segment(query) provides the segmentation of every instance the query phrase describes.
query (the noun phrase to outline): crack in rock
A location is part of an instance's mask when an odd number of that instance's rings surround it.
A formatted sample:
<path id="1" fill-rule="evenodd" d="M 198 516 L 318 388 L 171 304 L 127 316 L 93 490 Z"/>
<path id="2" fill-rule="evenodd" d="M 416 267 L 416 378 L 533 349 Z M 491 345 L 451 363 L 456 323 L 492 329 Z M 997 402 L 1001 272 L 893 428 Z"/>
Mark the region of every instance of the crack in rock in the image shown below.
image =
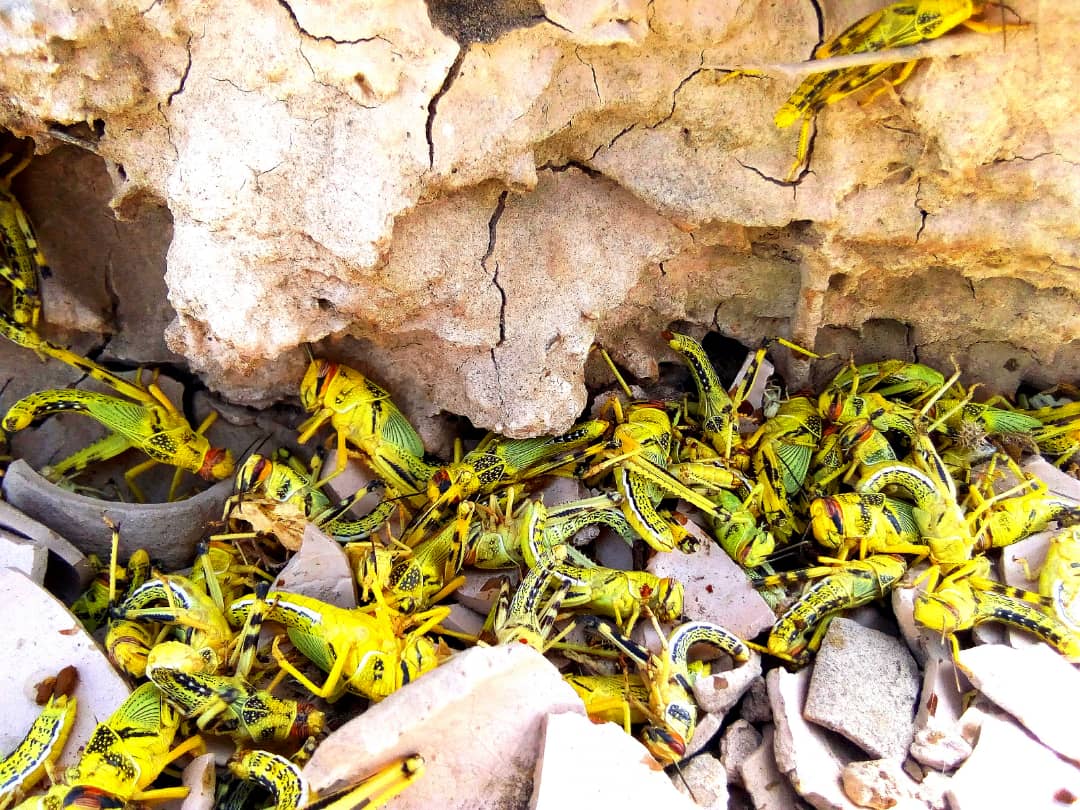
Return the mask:
<path id="1" fill-rule="evenodd" d="M 428 146 L 429 158 L 429 169 L 434 167 L 434 151 L 433 128 L 437 107 L 443 96 L 447 93 L 459 74 L 468 49 L 461 46 L 455 59 L 448 70 L 442 84 L 432 97 L 428 104 L 427 117 L 425 125 L 425 132 Z"/>
<path id="2" fill-rule="evenodd" d="M 496 244 L 498 223 L 504 211 L 509 191 L 505 189 L 500 195 L 488 224 L 489 238 L 485 253 L 480 261 L 481 267 L 487 272 L 487 262 L 493 253 Z M 499 314 L 499 339 L 496 346 L 501 346 L 505 340 L 505 314 L 507 299 L 505 291 L 499 282 L 499 265 L 497 260 L 491 278 L 492 283 L 499 292 L 501 299 Z M 492 358 L 494 362 L 494 348 L 492 348 Z"/>
<path id="3" fill-rule="evenodd" d="M 187 56 L 187 62 L 177 88 L 168 95 L 166 101 L 166 106 L 170 106 L 174 98 L 183 91 L 193 63 L 191 44 L 193 39 L 193 35 L 189 35 L 185 44 Z"/>
<path id="4" fill-rule="evenodd" d="M 377 34 L 369 37 L 365 37 L 349 40 L 338 39 L 330 35 L 315 35 L 305 29 L 300 23 L 293 9 L 286 0 L 278 0 L 278 4 L 285 9 L 297 29 L 301 35 L 317 41 L 327 41 L 341 45 L 352 45 L 370 42 L 377 40 L 383 41 L 392 47 L 396 47 L 392 42 L 382 35 Z"/>

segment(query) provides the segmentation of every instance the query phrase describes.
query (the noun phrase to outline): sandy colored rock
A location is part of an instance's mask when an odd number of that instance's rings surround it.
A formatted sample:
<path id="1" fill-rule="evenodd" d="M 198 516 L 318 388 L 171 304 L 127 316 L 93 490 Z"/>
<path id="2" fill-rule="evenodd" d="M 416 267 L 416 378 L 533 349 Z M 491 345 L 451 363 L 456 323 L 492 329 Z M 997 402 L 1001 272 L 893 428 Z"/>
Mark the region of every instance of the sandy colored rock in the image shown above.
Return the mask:
<path id="1" fill-rule="evenodd" d="M 66 491 L 47 481 L 20 459 L 12 462 L 3 478 L 3 495 L 12 505 L 67 538 L 84 553 L 95 553 L 108 560 L 111 548 L 111 531 L 102 520 L 103 513 L 116 523 L 120 531 L 120 555 L 125 559 L 137 548 L 144 548 L 168 571 L 189 565 L 194 557 L 195 546 L 203 537 L 209 522 L 220 519 L 223 505 L 233 486 L 232 480 L 221 481 L 193 498 L 173 503 L 134 504 L 103 501 Z"/>
<path id="2" fill-rule="evenodd" d="M 693 684 L 693 690 L 696 701 L 701 709 L 706 712 L 724 714 L 741 699 L 753 681 L 761 676 L 761 656 L 752 650 L 749 660 L 729 670 L 715 672 L 708 676 L 699 678 Z"/>
<path id="3" fill-rule="evenodd" d="M 356 607 L 357 602 L 352 570 L 341 546 L 309 522 L 304 529 L 302 545 L 280 572 L 272 588 L 300 594 L 346 609 Z"/>
<path id="4" fill-rule="evenodd" d="M 1080 742 L 1076 734 L 1074 718 L 1080 715 L 1080 673 L 1058 653 L 1043 643 L 1018 649 L 1002 645 L 981 646 L 961 651 L 958 664 L 968 675 L 976 689 L 999 706 L 1012 714 L 1045 745 L 1067 758 L 1080 764 Z"/>
<path id="5" fill-rule="evenodd" d="M 743 762 L 762 744 L 762 734 L 745 720 L 739 717 L 724 732 L 720 741 L 720 758 L 727 772 L 728 782 L 742 786 L 740 770 Z"/>
<path id="6" fill-rule="evenodd" d="M 906 756 L 914 734 L 914 717 L 920 684 L 918 667 L 901 640 L 861 625 L 849 619 L 837 618 L 831 622 L 815 659 L 803 713 L 805 718 L 841 734 L 874 756 L 901 759 Z"/>
<path id="7" fill-rule="evenodd" d="M 724 766 L 718 758 L 708 753 L 702 753 L 680 766 L 680 775 L 672 776 L 672 783 L 678 792 L 691 798 L 696 806 L 716 810 L 728 810 L 727 774 Z"/>
<path id="8" fill-rule="evenodd" d="M 809 668 L 793 674 L 778 668 L 770 671 L 766 678 L 775 724 L 774 749 L 777 767 L 791 782 L 798 794 L 816 807 L 840 808 L 846 810 L 856 807 L 844 794 L 841 788 L 841 772 L 847 764 L 860 758 L 856 749 L 839 736 L 805 720 L 802 714 L 811 675 Z"/>
<path id="9" fill-rule="evenodd" d="M 575 712 L 585 717 L 582 702 L 554 668 L 532 649 L 519 645 L 468 649 L 369 709 L 334 732 L 320 746 L 303 771 L 314 789 L 322 791 L 351 782 L 397 757 L 419 752 L 426 759 L 426 774 L 394 803 L 398 808 L 438 806 L 452 808 L 523 806 L 533 789 L 533 769 L 542 747 L 543 722 L 548 713 Z M 477 745 L 476 729 L 483 729 L 484 745 Z"/>
<path id="10" fill-rule="evenodd" d="M 888 810 L 893 807 L 902 810 L 915 810 L 928 806 L 925 802 L 919 800 L 917 796 L 919 785 L 903 771 L 900 760 L 882 759 L 880 760 L 849 763 L 843 770 L 842 779 L 845 795 L 860 807 L 875 808 L 875 810 Z"/>
<path id="11" fill-rule="evenodd" d="M 578 713 L 549 713 L 544 720 L 531 800 L 527 803 L 530 810 L 551 810 L 573 806 L 614 806 L 640 807 L 659 806 L 691 809 L 695 804 L 681 796 L 643 746 L 614 723 L 594 724 Z"/>
<path id="12" fill-rule="evenodd" d="M 722 626 L 741 638 L 752 638 L 775 622 L 775 616 L 753 587 L 743 570 L 714 542 L 702 543 L 691 555 L 677 551 L 654 554 L 646 569 L 657 576 L 673 577 L 683 583 L 685 591 L 684 614 L 687 619 L 713 622 Z"/>
<path id="13" fill-rule="evenodd" d="M 1041 810 L 1069 806 L 1080 793 L 1080 769 L 1058 758 L 1053 752 L 1030 737 L 1021 727 L 1007 716 L 986 716 L 974 753 L 952 777 L 947 792 L 949 807 L 955 810 L 982 810 L 989 807 L 1021 807 Z M 1010 773 L 1037 774 L 1037 778 L 999 778 L 1003 762 L 1008 762 Z"/>
<path id="14" fill-rule="evenodd" d="M 69 665 L 77 667 L 79 679 L 74 693 L 78 706 L 75 722 L 58 764 L 62 769 L 72 765 L 78 759 L 80 747 L 86 743 L 99 720 L 108 717 L 128 696 L 129 688 L 112 667 L 101 648 L 84 630 L 79 622 L 62 604 L 20 572 L 7 568 L 0 568 L 0 605 L 8 616 L 17 617 L 0 639 L 0 656 L 6 662 L 0 673 L 0 683 L 6 696 L 4 718 L 0 725 L 0 750 L 12 751 L 40 712 L 34 701 L 36 684 Z"/>
<path id="15" fill-rule="evenodd" d="M 190 788 L 190 793 L 182 802 L 179 810 L 213 810 L 216 779 L 214 767 L 214 756 L 211 752 L 195 758 L 184 768 L 182 776 L 182 784 Z"/>

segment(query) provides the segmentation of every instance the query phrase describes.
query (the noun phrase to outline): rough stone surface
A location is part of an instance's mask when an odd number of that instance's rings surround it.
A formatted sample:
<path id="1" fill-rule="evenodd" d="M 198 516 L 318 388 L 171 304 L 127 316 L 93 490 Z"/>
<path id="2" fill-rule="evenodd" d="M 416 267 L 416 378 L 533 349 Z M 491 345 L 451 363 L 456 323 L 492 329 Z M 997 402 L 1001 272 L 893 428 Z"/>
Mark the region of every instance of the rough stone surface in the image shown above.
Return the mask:
<path id="1" fill-rule="evenodd" d="M 991 715 L 985 718 L 974 753 L 952 777 L 946 794 L 951 810 L 981 810 L 992 807 L 1021 807 L 1036 810 L 1057 810 L 1071 805 L 1080 794 L 1080 768 L 1060 759 L 1050 750 L 1031 738 L 1010 718 Z M 1002 763 L 1007 763 L 1010 773 L 1025 774 L 1030 778 L 1001 778 Z"/>
<path id="2" fill-rule="evenodd" d="M 762 668 L 760 655 L 752 651 L 748 661 L 730 670 L 715 672 L 709 676 L 698 678 L 693 685 L 693 692 L 698 705 L 705 712 L 724 714 L 739 701 L 754 680 L 760 677 Z"/>
<path id="3" fill-rule="evenodd" d="M 393 803 L 394 808 L 495 808 L 524 806 L 533 789 L 533 770 L 541 749 L 544 717 L 570 711 L 584 716 L 584 705 L 551 664 L 530 648 L 514 645 L 469 649 L 395 693 L 336 730 L 319 747 L 303 771 L 315 790 L 322 791 L 352 782 L 398 757 L 420 752 L 426 760 L 426 774 Z"/>
<path id="4" fill-rule="evenodd" d="M 190 788 L 190 792 L 180 806 L 180 810 L 213 810 L 216 779 L 214 765 L 214 756 L 211 752 L 194 758 L 184 769 L 182 776 L 182 784 Z"/>
<path id="5" fill-rule="evenodd" d="M 309 523 L 304 530 L 302 543 L 298 552 L 291 557 L 274 582 L 273 589 L 302 594 L 346 609 L 355 607 L 357 603 L 352 571 L 347 557 L 339 544 Z"/>
<path id="6" fill-rule="evenodd" d="M 35 685 L 69 665 L 77 667 L 79 679 L 74 694 L 79 706 L 70 736 L 57 764 L 63 769 L 77 762 L 80 747 L 86 743 L 99 720 L 108 717 L 129 695 L 129 687 L 116 672 L 97 643 L 86 633 L 81 624 L 60 602 L 21 573 L 9 568 L 0 568 L 0 604 L 7 616 L 18 616 L 18 621 L 10 621 L 6 632 L 0 635 L 0 657 L 5 663 L 0 670 L 0 684 L 6 697 L 3 723 L 0 723 L 0 751 L 13 751 L 42 708 L 34 703 Z"/>
<path id="7" fill-rule="evenodd" d="M 672 777 L 672 783 L 678 792 L 691 798 L 696 806 L 710 810 L 727 810 L 728 806 L 727 774 L 724 766 L 718 758 L 708 753 L 702 753 L 680 766 L 680 774 Z"/>
<path id="8" fill-rule="evenodd" d="M 117 328 L 110 350 L 160 352 L 160 321 L 170 308 L 114 312 L 109 292 L 144 266 L 140 279 L 167 286 L 174 319 L 168 345 L 188 358 L 214 388 L 252 403 L 292 391 L 305 361 L 298 347 L 307 340 L 362 367 L 409 402 L 408 415 L 419 420 L 444 409 L 516 435 L 566 429 L 584 403 L 581 368 L 595 338 L 637 374 L 670 357 L 656 332 L 679 319 L 751 342 L 782 332 L 819 351 L 860 360 L 896 355 L 944 365 L 954 353 L 968 376 L 1007 391 L 1023 378 L 1039 385 L 1077 374 L 1076 74 L 1071 35 L 1080 10 L 1026 0 L 1014 6 L 1031 25 L 999 37 L 973 35 L 964 56 L 928 60 L 906 84 L 867 103 L 861 95 L 830 106 L 818 118 L 809 170 L 794 185 L 779 182 L 792 160 L 797 133 L 771 122 L 797 81 L 777 75 L 721 81 L 727 69 L 805 59 L 823 31 L 835 34 L 869 7 L 724 1 L 703 10 L 685 2 L 546 3 L 530 11 L 500 3 L 478 16 L 466 4 L 183 1 L 166 7 L 95 1 L 77 7 L 29 6 L 3 19 L 0 125 L 55 151 L 32 168 L 18 189 L 61 277 L 85 272 L 78 297 L 46 285 L 46 313 L 73 328 Z M 122 218 L 136 221 L 110 235 L 102 199 Z M 82 143 L 109 161 L 59 145 L 52 131 Z M 945 57 L 963 35 L 951 33 L 940 41 Z M 32 169 L 76 180 L 46 183 Z M 423 383 L 398 384 L 417 367 Z"/>
<path id="9" fill-rule="evenodd" d="M 767 688 L 763 678 L 758 678 L 750 685 L 739 709 L 740 717 L 752 723 L 763 723 L 772 721 L 772 713 Z"/>
<path id="10" fill-rule="evenodd" d="M 967 673 L 975 688 L 996 704 L 1011 713 L 1033 734 L 1047 746 L 1075 762 L 1080 763 L 1080 740 L 1076 733 L 1075 718 L 1080 717 L 1080 672 L 1045 643 L 1017 649 L 1002 645 L 981 646 L 960 652 L 958 664 Z"/>
<path id="11" fill-rule="evenodd" d="M 832 620 L 816 657 L 804 709 L 805 718 L 840 733 L 874 756 L 904 758 L 914 735 L 914 717 L 920 682 L 918 667 L 901 640 L 843 618 Z"/>
<path id="12" fill-rule="evenodd" d="M 120 527 L 120 556 L 124 559 L 140 546 L 153 549 L 154 556 L 168 571 L 190 565 L 196 545 L 203 537 L 208 523 L 220 519 L 224 502 L 233 487 L 232 480 L 224 480 L 193 497 L 179 502 L 136 504 L 104 501 L 63 490 L 44 479 L 20 458 L 9 466 L 3 478 L 3 495 L 13 506 L 67 538 L 84 553 L 95 553 L 108 560 L 111 548 L 111 532 L 101 518 L 105 514 Z"/>
<path id="13" fill-rule="evenodd" d="M 957 685 L 961 678 L 951 659 L 934 657 L 926 662 L 915 720 L 915 734 L 909 750 L 912 757 L 925 766 L 941 770 L 954 770 L 971 754 L 972 746 L 961 731 L 960 722 L 963 706 L 963 697 Z"/>
<path id="14" fill-rule="evenodd" d="M 680 552 L 656 553 L 648 563 L 647 570 L 657 576 L 672 577 L 683 583 L 685 589 L 684 614 L 688 620 L 701 620 L 719 624 L 741 638 L 752 638 L 775 623 L 775 615 L 753 587 L 743 570 L 714 542 L 702 543 L 691 555 Z"/>
<path id="15" fill-rule="evenodd" d="M 721 726 L 725 716 L 721 713 L 701 711 L 698 717 L 691 740 L 687 744 L 683 759 L 688 759 L 695 756 L 709 748 Z"/>
<path id="16" fill-rule="evenodd" d="M 762 743 L 762 734 L 744 719 L 738 718 L 724 732 L 720 741 L 720 758 L 728 775 L 728 782 L 742 786 L 742 780 L 740 772 L 742 764 Z"/>
<path id="17" fill-rule="evenodd" d="M 554 810 L 573 806 L 592 807 L 609 806 L 646 808 L 658 806 L 689 809 L 695 807 L 692 801 L 682 798 L 645 748 L 614 723 L 594 724 L 581 715 L 572 713 L 551 713 L 545 717 L 529 810 Z"/>
<path id="18" fill-rule="evenodd" d="M 844 795 L 841 786 L 841 774 L 845 765 L 861 758 L 857 750 L 842 738 L 804 719 L 803 710 L 811 674 L 808 668 L 793 674 L 777 667 L 769 672 L 766 678 L 775 724 L 774 748 L 777 766 L 790 780 L 796 791 L 814 807 L 847 810 L 856 806 Z"/>
<path id="19" fill-rule="evenodd" d="M 755 810 L 789 810 L 793 808 L 803 808 L 808 806 L 800 800 L 791 783 L 779 770 L 774 751 L 773 737 L 774 733 L 772 726 L 767 726 L 764 731 L 761 745 L 739 765 L 741 781 L 752 799 Z"/>

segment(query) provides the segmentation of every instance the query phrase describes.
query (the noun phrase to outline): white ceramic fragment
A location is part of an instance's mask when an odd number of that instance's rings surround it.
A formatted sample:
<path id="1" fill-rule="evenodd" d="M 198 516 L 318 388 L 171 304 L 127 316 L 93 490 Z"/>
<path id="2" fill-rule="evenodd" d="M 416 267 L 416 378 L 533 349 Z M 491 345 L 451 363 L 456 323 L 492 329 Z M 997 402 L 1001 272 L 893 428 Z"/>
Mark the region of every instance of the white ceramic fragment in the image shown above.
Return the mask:
<path id="1" fill-rule="evenodd" d="M 7 696 L 0 726 L 0 751 L 10 752 L 22 738 L 41 710 L 33 701 L 35 685 L 69 665 L 78 669 L 78 682 L 74 694 L 78 702 L 76 718 L 70 736 L 59 761 L 61 767 L 72 765 L 77 760 L 79 748 L 88 740 L 98 721 L 107 718 L 129 695 L 129 687 L 116 672 L 97 643 L 86 633 L 81 624 L 62 604 L 20 572 L 9 568 L 0 568 L 0 611 L 8 618 L 7 629 L 0 637 L 0 692 Z"/>
<path id="2" fill-rule="evenodd" d="M 803 714 L 805 718 L 841 734 L 875 757 L 902 759 L 906 755 L 914 734 L 914 716 L 920 683 L 918 667 L 902 641 L 845 618 L 836 618 L 831 623 L 815 659 Z"/>
<path id="3" fill-rule="evenodd" d="M 762 742 L 758 749 L 745 758 L 740 766 L 741 782 L 752 799 L 755 810 L 790 810 L 804 806 L 787 777 L 779 770 L 774 751 L 773 726 L 766 726 L 763 732 Z"/>
<path id="4" fill-rule="evenodd" d="M 841 788 L 840 776 L 845 765 L 860 758 L 856 749 L 839 736 L 804 720 L 803 709 L 811 674 L 808 668 L 793 674 L 777 667 L 767 673 L 766 678 L 775 724 L 774 750 L 778 769 L 787 776 L 798 793 L 816 807 L 828 807 L 849 810 L 855 806 L 844 794 Z"/>
<path id="5" fill-rule="evenodd" d="M 740 771 L 742 764 L 762 743 L 762 734 L 744 719 L 740 718 L 734 721 L 725 731 L 721 737 L 720 744 L 720 758 L 727 773 L 728 782 L 742 786 L 742 781 Z"/>
<path id="6" fill-rule="evenodd" d="M 541 748 L 544 718 L 550 713 L 573 712 L 584 716 L 584 705 L 555 668 L 534 650 L 520 644 L 468 649 L 367 710 L 332 733 L 317 750 L 303 771 L 314 789 L 323 792 L 352 782 L 397 757 L 419 753 L 426 761 L 426 773 L 394 802 L 394 808 L 496 808 L 525 805 L 532 791 L 533 770 Z"/>
<path id="7" fill-rule="evenodd" d="M 346 609 L 356 607 L 357 602 L 352 570 L 341 545 L 311 524 L 304 527 L 302 545 L 278 575 L 273 585 L 273 590 L 281 590 L 306 596 Z"/>
<path id="8" fill-rule="evenodd" d="M 719 624 L 743 639 L 752 638 L 773 625 L 776 617 L 753 587 L 745 573 L 712 539 L 702 543 L 691 555 L 677 551 L 655 554 L 648 564 L 647 570 L 658 576 L 675 578 L 684 585 L 685 593 L 684 614 L 687 620 L 702 620 Z"/>
<path id="9" fill-rule="evenodd" d="M 701 753 L 680 766 L 680 772 L 671 777 L 671 781 L 677 791 L 691 799 L 697 807 L 713 810 L 728 810 L 727 774 L 724 766 L 718 758 L 708 753 Z"/>
<path id="10" fill-rule="evenodd" d="M 0 567 L 9 567 L 21 571 L 37 585 L 43 585 L 48 561 L 48 551 L 45 547 L 24 539 L 13 533 L 0 528 Z"/>
<path id="11" fill-rule="evenodd" d="M 1077 720 L 1080 716 L 1080 671 L 1047 645 L 1040 644 L 1017 649 L 1002 645 L 983 646 L 961 651 L 958 662 L 981 693 L 1014 716 L 1045 745 L 1074 762 L 1080 762 L 1080 737 L 1077 733 Z"/>
<path id="12" fill-rule="evenodd" d="M 102 519 L 103 513 L 116 523 L 120 532 L 120 557 L 125 560 L 136 548 L 146 548 L 152 558 L 166 570 L 174 570 L 190 565 L 195 555 L 195 546 L 204 536 L 211 522 L 220 520 L 224 502 L 232 490 L 233 483 L 229 478 L 188 499 L 172 503 L 135 504 L 99 500 L 65 490 L 49 482 L 20 459 L 11 463 L 3 478 L 3 495 L 14 506 L 68 539 L 85 554 L 96 553 L 104 560 L 109 558 L 111 547 L 111 532 Z"/>
<path id="13" fill-rule="evenodd" d="M 971 756 L 952 777 L 946 794 L 951 810 L 986 810 L 990 808 L 1023 808 L 1027 810 L 1061 810 L 1075 804 L 1080 794 L 1080 768 L 1057 757 L 1052 751 L 1033 739 L 1014 721 L 1006 716 L 987 715 L 984 720 L 978 742 Z"/>
<path id="14" fill-rule="evenodd" d="M 554 713 L 547 715 L 541 731 L 540 754 L 537 760 L 531 799 L 528 804 L 529 810 L 563 810 L 568 807 L 632 807 L 645 809 L 651 807 L 694 808 L 693 803 L 679 795 L 662 769 L 643 746 L 614 723 L 595 724 L 577 713 Z M 486 804 L 482 798 L 470 806 L 510 806 Z"/>

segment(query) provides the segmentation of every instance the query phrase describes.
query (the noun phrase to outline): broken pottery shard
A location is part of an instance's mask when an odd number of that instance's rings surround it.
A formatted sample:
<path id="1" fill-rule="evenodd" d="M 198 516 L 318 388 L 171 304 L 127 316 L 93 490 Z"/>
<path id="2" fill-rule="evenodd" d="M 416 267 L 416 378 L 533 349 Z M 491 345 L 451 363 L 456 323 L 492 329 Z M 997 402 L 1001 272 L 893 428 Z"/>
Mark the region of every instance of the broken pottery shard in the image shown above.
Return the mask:
<path id="1" fill-rule="evenodd" d="M 0 567 L 8 567 L 18 570 L 23 573 L 37 585 L 43 585 L 48 559 L 48 550 L 44 547 L 20 537 L 10 532 L 0 529 Z"/>
<path id="2" fill-rule="evenodd" d="M 540 749 L 544 717 L 550 713 L 573 712 L 584 716 L 584 705 L 556 669 L 535 651 L 521 644 L 468 649 L 362 713 L 331 734 L 319 747 L 303 771 L 314 789 L 321 792 L 348 784 L 400 756 L 419 754 L 426 760 L 425 775 L 394 801 L 396 810 L 407 808 L 496 808 L 524 806 L 533 789 L 533 772 Z"/>
<path id="3" fill-rule="evenodd" d="M 86 743 L 99 720 L 107 717 L 128 697 L 129 688 L 116 672 L 97 643 L 86 633 L 81 624 L 60 602 L 21 573 L 9 568 L 0 568 L 0 610 L 9 618 L 8 628 L 0 637 L 0 657 L 5 663 L 0 669 L 0 689 L 6 697 L 3 719 L 0 723 L 0 751 L 8 752 L 14 749 L 42 709 L 34 703 L 34 686 L 70 664 L 78 669 L 78 683 L 74 692 L 78 705 L 75 722 L 58 764 L 62 769 L 78 761 L 80 747 Z"/>
<path id="4" fill-rule="evenodd" d="M 803 717 L 841 734 L 876 757 L 904 759 L 914 736 L 914 716 L 920 683 L 918 667 L 902 641 L 844 618 L 836 618 L 830 625 L 816 657 L 806 699 Z"/>
<path id="5" fill-rule="evenodd" d="M 181 803 L 180 810 L 212 810 L 214 806 L 216 778 L 214 763 L 214 754 L 208 753 L 192 759 L 184 769 L 182 776 L 182 784 L 190 789 L 188 796 Z"/>
<path id="6" fill-rule="evenodd" d="M 530 810 L 564 810 L 569 807 L 670 808 L 692 810 L 694 803 L 679 795 L 662 769 L 643 746 L 614 723 L 595 724 L 576 713 L 551 713 L 546 718 L 533 783 Z M 526 805 L 488 805 L 506 807 Z"/>
<path id="7" fill-rule="evenodd" d="M 987 715 L 985 719 L 973 754 L 952 777 L 946 794 L 951 810 L 986 810 L 990 808 L 1023 808 L 1027 810 L 1062 810 L 1075 804 L 1080 794 L 1080 769 L 1056 756 L 1052 751 L 1033 739 L 1008 716 Z"/>
<path id="8" fill-rule="evenodd" d="M 844 791 L 848 798 L 861 807 L 872 808 L 876 810 L 888 810 L 892 808 L 907 808 L 911 810 L 927 806 L 917 798 L 919 785 L 903 770 L 901 761 L 891 759 L 848 763 L 843 770 L 842 781 Z"/>
<path id="9" fill-rule="evenodd" d="M 346 609 L 356 607 L 356 596 L 352 571 L 342 546 L 308 522 L 304 530 L 302 543 L 298 552 L 292 556 L 275 581 L 273 588 L 303 595 Z"/>
<path id="10" fill-rule="evenodd" d="M 743 762 L 758 749 L 762 741 L 762 734 L 744 719 L 740 718 L 733 722 L 723 734 L 720 741 L 720 758 L 726 770 L 729 783 L 742 785 L 740 770 Z"/>
<path id="11" fill-rule="evenodd" d="M 3 478 L 3 495 L 12 505 L 65 537 L 84 553 L 96 553 L 103 559 L 109 559 L 112 533 L 102 520 L 103 513 L 120 528 L 120 557 L 125 560 L 137 548 L 146 548 L 154 560 L 165 570 L 173 570 L 190 565 L 195 553 L 195 546 L 202 539 L 209 524 L 220 519 L 224 502 L 232 490 L 233 482 L 225 479 L 191 498 L 173 503 L 157 503 L 139 504 L 104 501 L 70 492 L 48 482 L 21 459 L 12 462 Z"/>
<path id="12" fill-rule="evenodd" d="M 656 576 L 676 578 L 685 588 L 684 613 L 686 619 L 708 621 L 721 625 L 742 639 L 752 638 L 775 623 L 775 616 L 767 604 L 758 594 L 743 570 L 711 539 L 707 539 L 690 555 L 678 551 L 654 554 L 646 569 Z"/>
<path id="13" fill-rule="evenodd" d="M 981 646 L 961 651 L 957 663 L 968 675 L 975 687 L 990 700 L 1013 715 L 1045 745 L 1067 758 L 1080 763 L 1080 737 L 1077 733 L 1077 720 L 1080 716 L 1080 671 L 1047 645 L 1039 644 L 1017 649 L 1002 645 Z"/>
<path id="14" fill-rule="evenodd" d="M 811 674 L 809 669 L 804 669 L 795 674 L 777 667 L 765 675 L 775 722 L 774 748 L 778 769 L 789 778 L 796 791 L 815 807 L 848 810 L 855 807 L 842 792 L 840 779 L 843 767 L 850 762 L 860 759 L 859 752 L 841 737 L 805 721 L 802 711 Z"/>
<path id="15" fill-rule="evenodd" d="M 771 725 L 764 729 L 761 745 L 752 753 L 744 759 L 740 766 L 740 776 L 741 782 L 751 797 L 755 810 L 790 810 L 807 806 L 799 798 L 787 777 L 778 768 L 774 751 L 774 731 Z"/>
<path id="16" fill-rule="evenodd" d="M 761 656 L 752 650 L 748 661 L 730 670 L 715 672 L 708 676 L 700 677 L 692 684 L 695 699 L 702 711 L 723 714 L 738 702 L 754 680 L 761 676 Z"/>
<path id="17" fill-rule="evenodd" d="M 680 765 L 679 773 L 671 776 L 671 781 L 678 792 L 692 799 L 698 807 L 710 810 L 728 810 L 729 793 L 727 787 L 727 774 L 724 766 L 718 758 L 709 753 L 703 753 Z"/>
<path id="18" fill-rule="evenodd" d="M 54 567 L 59 569 L 51 574 L 54 583 L 63 598 L 73 598 L 85 588 L 93 577 L 94 573 L 84 554 L 66 539 L 51 529 L 20 511 L 6 501 L 0 499 L 0 526 L 28 539 L 52 552 L 61 564 Z"/>
<path id="19" fill-rule="evenodd" d="M 350 497 L 366 487 L 374 477 L 367 467 L 355 458 L 349 457 L 342 472 L 330 478 L 325 487 L 327 494 L 339 500 Z M 320 477 L 330 475 L 337 465 L 338 454 L 336 447 L 329 451 L 320 471 Z M 365 514 L 365 510 L 358 506 L 353 511 L 360 515 Z"/>

